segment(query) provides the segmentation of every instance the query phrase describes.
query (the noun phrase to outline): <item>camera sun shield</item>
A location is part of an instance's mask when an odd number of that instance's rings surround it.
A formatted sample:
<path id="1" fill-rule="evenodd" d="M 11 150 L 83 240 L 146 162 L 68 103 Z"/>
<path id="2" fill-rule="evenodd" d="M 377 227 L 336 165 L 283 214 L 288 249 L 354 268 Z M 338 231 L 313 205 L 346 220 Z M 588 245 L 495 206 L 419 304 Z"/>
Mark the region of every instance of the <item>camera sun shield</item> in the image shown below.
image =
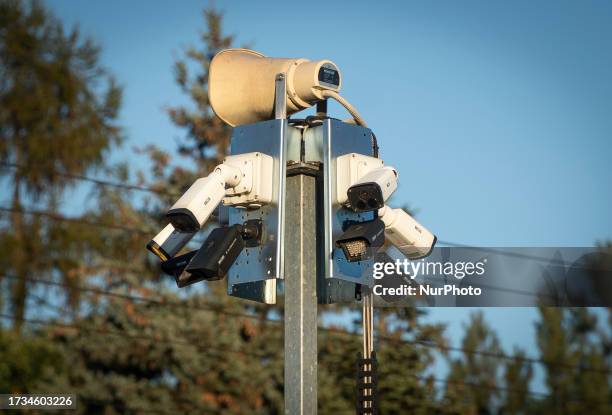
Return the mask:
<path id="1" fill-rule="evenodd" d="M 193 238 L 194 233 L 183 233 L 176 229 L 172 224 L 169 224 L 147 244 L 146 248 L 157 256 L 163 261 L 166 261 L 172 258 Z"/>

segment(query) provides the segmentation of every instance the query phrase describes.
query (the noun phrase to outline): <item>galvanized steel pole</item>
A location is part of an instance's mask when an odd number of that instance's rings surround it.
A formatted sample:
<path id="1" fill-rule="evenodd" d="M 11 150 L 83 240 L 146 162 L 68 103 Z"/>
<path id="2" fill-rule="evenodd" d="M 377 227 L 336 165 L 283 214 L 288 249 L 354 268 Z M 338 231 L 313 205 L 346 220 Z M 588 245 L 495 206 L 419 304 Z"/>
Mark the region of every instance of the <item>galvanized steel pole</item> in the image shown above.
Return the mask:
<path id="1" fill-rule="evenodd" d="M 285 315 L 284 325 L 285 329 L 285 368 L 284 372 L 285 386 L 285 415 L 312 415 L 317 413 L 317 284 L 317 259 L 316 186 L 316 177 L 304 174 L 297 174 L 288 177 L 286 182 L 285 229 L 285 277 L 284 281 Z"/>

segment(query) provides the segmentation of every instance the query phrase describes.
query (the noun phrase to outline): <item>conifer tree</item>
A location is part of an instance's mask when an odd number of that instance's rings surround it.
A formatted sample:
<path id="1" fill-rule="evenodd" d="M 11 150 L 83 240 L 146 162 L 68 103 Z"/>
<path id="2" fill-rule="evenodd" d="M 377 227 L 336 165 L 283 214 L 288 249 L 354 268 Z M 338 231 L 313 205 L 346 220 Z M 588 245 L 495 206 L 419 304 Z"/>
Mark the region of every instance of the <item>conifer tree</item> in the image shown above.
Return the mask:
<path id="1" fill-rule="evenodd" d="M 500 365 L 499 360 L 489 354 L 498 354 L 502 352 L 497 335 L 485 321 L 482 313 L 475 313 L 471 317 L 460 347 L 465 351 L 462 356 L 451 360 L 445 393 L 445 398 L 459 409 L 458 413 L 485 415 L 495 413 L 494 409 L 498 403 L 500 397 L 499 386 Z M 474 352 L 485 352 L 480 354 Z"/>
<path id="2" fill-rule="evenodd" d="M 5 212 L 0 235 L 0 244 L 5 248 L 0 263 L 4 272 L 17 278 L 4 282 L 11 287 L 10 306 L 16 317 L 15 328 L 19 331 L 21 318 L 25 315 L 29 289 L 28 276 L 58 275 L 69 285 L 74 286 L 80 274 L 74 271 L 79 263 L 78 256 L 70 255 L 81 250 L 73 244 L 58 258 L 48 247 L 57 249 L 67 242 L 64 236 L 65 228 L 56 228 L 41 216 L 29 216 L 23 213 L 29 202 L 35 202 L 39 209 L 54 212 L 60 207 L 61 195 L 74 184 L 64 174 L 83 174 L 103 165 L 104 159 L 112 145 L 120 142 L 121 136 L 116 120 L 121 98 L 121 90 L 99 64 L 99 49 L 91 40 L 81 36 L 77 28 L 68 30 L 37 1 L 0 0 L 0 162 L 4 163 L 3 172 L 10 182 L 10 215 Z M 76 305 L 76 291 L 68 289 L 69 299 Z"/>

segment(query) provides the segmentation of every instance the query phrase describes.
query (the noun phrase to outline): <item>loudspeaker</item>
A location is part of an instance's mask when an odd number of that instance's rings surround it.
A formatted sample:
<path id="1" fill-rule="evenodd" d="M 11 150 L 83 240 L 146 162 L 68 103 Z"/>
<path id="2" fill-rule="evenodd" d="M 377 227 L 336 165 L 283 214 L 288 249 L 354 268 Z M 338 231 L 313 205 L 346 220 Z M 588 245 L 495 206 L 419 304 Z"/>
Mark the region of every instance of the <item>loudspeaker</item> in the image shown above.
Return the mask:
<path id="1" fill-rule="evenodd" d="M 339 91 L 341 86 L 340 72 L 335 64 L 329 60 L 311 61 L 304 59 L 269 58 L 257 52 L 246 49 L 226 49 L 216 54 L 210 64 L 208 89 L 209 101 L 213 110 L 223 121 L 232 126 L 244 125 L 274 118 L 275 79 L 278 73 L 286 73 L 287 97 L 287 114 L 289 115 L 309 107 L 318 101 L 324 99 L 321 93 L 324 90 Z"/>

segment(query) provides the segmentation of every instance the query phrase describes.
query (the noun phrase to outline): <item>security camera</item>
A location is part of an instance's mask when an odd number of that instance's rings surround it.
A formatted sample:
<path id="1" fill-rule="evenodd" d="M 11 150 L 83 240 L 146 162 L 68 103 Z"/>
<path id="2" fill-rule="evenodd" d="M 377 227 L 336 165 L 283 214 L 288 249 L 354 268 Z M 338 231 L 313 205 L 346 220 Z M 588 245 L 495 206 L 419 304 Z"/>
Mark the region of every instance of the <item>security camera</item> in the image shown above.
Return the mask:
<path id="1" fill-rule="evenodd" d="M 385 202 L 393 193 L 397 188 L 397 171 L 391 167 L 379 167 L 362 176 L 359 180 L 348 189 L 347 194 L 349 204 L 354 211 L 359 212 L 375 210 L 384 207 Z"/>
<path id="2" fill-rule="evenodd" d="M 381 220 L 377 218 L 370 221 L 354 223 L 348 226 L 346 230 L 336 242 L 336 245 L 341 248 L 348 262 L 353 262 L 360 261 L 368 259 L 374 254 L 374 250 L 384 244 L 385 238 L 385 223 Z"/>
<path id="3" fill-rule="evenodd" d="M 178 287 L 181 288 L 204 280 L 211 281 L 222 279 L 245 247 L 254 247 L 260 245 L 262 238 L 262 220 L 249 220 L 242 225 L 238 224 L 220 227 L 213 230 L 199 249 L 177 257 L 162 263 L 162 269 L 165 273 L 174 276 Z"/>
<path id="4" fill-rule="evenodd" d="M 196 233 L 190 232 L 186 233 L 178 231 L 172 224 L 168 224 L 164 229 L 153 238 L 147 245 L 147 249 L 159 257 L 162 261 L 166 261 L 174 257 L 193 237 Z"/>
<path id="5" fill-rule="evenodd" d="M 381 159 L 356 153 L 350 153 L 336 158 L 336 204 L 348 204 L 351 209 L 358 212 L 377 210 L 383 207 L 385 202 L 397 188 L 397 171 L 392 167 L 386 167 Z"/>
<path id="6" fill-rule="evenodd" d="M 177 279 L 177 285 L 178 283 L 178 278 L 184 271 L 187 266 L 198 251 L 194 250 L 175 257 L 162 262 L 161 267 L 162 271 L 167 274 L 173 276 Z"/>
<path id="7" fill-rule="evenodd" d="M 181 232 L 197 232 L 207 220 L 222 200 L 227 205 L 249 207 L 253 206 L 258 207 L 272 200 L 272 185 L 273 157 L 259 152 L 229 156 L 206 177 L 196 180 L 193 184 L 171 208 L 166 215 L 174 227 Z"/>
<path id="8" fill-rule="evenodd" d="M 385 238 L 391 243 L 403 254 L 410 259 L 416 259 L 423 258 L 429 255 L 433 249 L 437 240 L 436 236 L 420 224 L 401 208 L 394 209 L 384 205 L 384 207 L 378 211 L 379 218 L 385 223 Z"/>
<path id="9" fill-rule="evenodd" d="M 182 287 L 203 280 L 212 281 L 222 279 L 245 247 L 245 243 L 242 237 L 242 225 L 232 225 L 232 226 L 217 228 L 212 231 L 202 246 L 188 264 L 183 272 L 177 279 L 177 286 Z"/>

